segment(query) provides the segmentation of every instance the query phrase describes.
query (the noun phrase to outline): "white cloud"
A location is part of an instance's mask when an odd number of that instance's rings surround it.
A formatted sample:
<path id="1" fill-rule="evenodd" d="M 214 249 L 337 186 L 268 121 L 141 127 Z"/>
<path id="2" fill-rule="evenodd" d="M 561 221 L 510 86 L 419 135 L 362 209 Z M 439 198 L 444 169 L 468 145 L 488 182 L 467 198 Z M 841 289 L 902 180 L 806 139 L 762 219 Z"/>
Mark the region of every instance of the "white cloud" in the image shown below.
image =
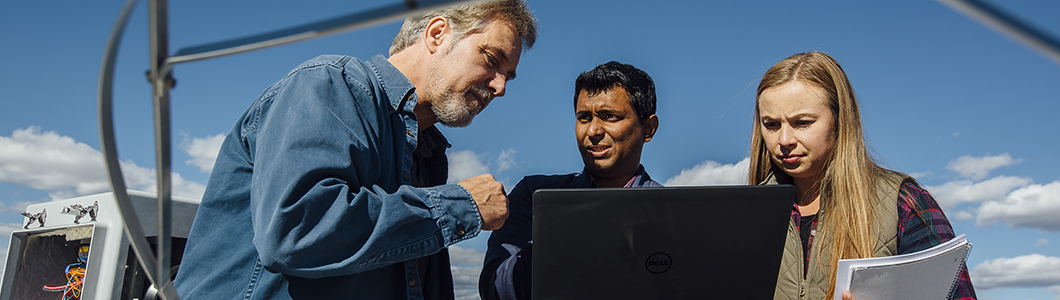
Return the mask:
<path id="1" fill-rule="evenodd" d="M 1000 176 L 974 184 L 972 181 L 958 181 L 948 182 L 941 186 L 925 186 L 943 209 L 954 207 L 962 203 L 979 203 L 1004 199 L 1007 194 L 1015 189 L 1026 186 L 1032 183 L 1031 179 L 1027 178 L 1004 176 Z"/>
<path id="2" fill-rule="evenodd" d="M 980 206 L 976 225 L 988 225 L 998 222 L 1004 222 L 1013 227 L 1024 227 L 1035 228 L 1055 232 L 1060 231 L 1060 218 L 1055 217 L 1060 215 L 1060 180 L 1044 185 L 1034 184 L 1016 190 L 1003 199 L 984 203 Z"/>
<path id="3" fill-rule="evenodd" d="M 1054 290 L 1060 280 L 1060 257 L 1048 257 L 1037 253 L 1013 258 L 1001 258 L 989 260 L 980 264 L 970 271 L 970 276 L 976 289 L 988 290 L 998 288 L 1050 288 Z"/>
<path id="4" fill-rule="evenodd" d="M 467 178 L 489 173 L 489 169 L 483 161 L 473 151 L 467 150 L 455 151 L 448 154 L 449 165 L 448 176 L 449 183 L 455 183 Z"/>
<path id="5" fill-rule="evenodd" d="M 192 158 L 186 161 L 186 164 L 199 167 L 200 171 L 208 174 L 212 172 L 213 165 L 216 160 L 219 150 L 225 138 L 225 134 L 212 135 L 205 138 L 194 138 L 190 140 L 185 139 L 181 144 L 181 148 Z"/>
<path id="6" fill-rule="evenodd" d="M 973 212 L 972 211 L 964 210 L 958 210 L 951 213 L 947 214 L 954 219 L 960 221 L 967 221 L 973 219 L 975 216 Z"/>
<path id="7" fill-rule="evenodd" d="M 483 266 L 479 265 L 477 266 L 460 267 L 456 266 L 451 267 L 454 283 L 454 293 L 457 300 L 475 300 L 480 299 L 478 291 L 478 280 Z"/>
<path id="8" fill-rule="evenodd" d="M 25 224 L 17 223 L 0 223 L 0 239 L 5 239 L 10 237 L 12 232 L 18 230 L 22 230 Z M 2 252 L 6 254 L 6 251 Z"/>
<path id="9" fill-rule="evenodd" d="M 453 274 L 455 293 L 456 299 L 464 299 L 468 300 L 475 299 L 479 299 L 478 290 L 478 281 L 481 271 L 485 253 L 479 251 L 474 249 L 467 249 L 456 246 L 451 246 L 448 248 L 450 257 L 451 269 Z"/>
<path id="10" fill-rule="evenodd" d="M 101 152 L 66 136 L 62 136 L 53 131 L 42 132 L 37 126 L 15 130 L 10 137 L 0 136 L 0 182 L 9 182 L 48 192 L 51 199 L 61 199 L 109 191 L 110 187 Z M 120 163 L 128 189 L 156 191 L 155 170 L 138 166 L 133 161 L 125 161 Z M 203 184 L 183 179 L 178 173 L 171 173 L 173 195 L 200 199 L 205 189 Z M 17 203 L 11 207 L 21 206 L 28 203 Z"/>
<path id="11" fill-rule="evenodd" d="M 1049 244 L 1048 240 L 1044 238 L 1040 238 L 1035 244 L 1035 246 L 1043 246 L 1048 247 L 1049 245 Z"/>
<path id="12" fill-rule="evenodd" d="M 450 258 L 451 268 L 453 275 L 456 299 L 470 300 L 473 299 L 479 299 L 478 289 L 478 281 L 481 271 L 485 253 L 479 251 L 474 249 L 467 249 L 456 246 L 451 246 L 448 248 Z"/>
<path id="13" fill-rule="evenodd" d="M 9 204 L 5 202 L 0 202 L 0 212 L 8 212 L 15 213 L 24 212 L 27 206 L 37 203 L 39 202 L 35 201 L 16 201 Z M 4 234 L 1 231 L 0 234 Z"/>
<path id="14" fill-rule="evenodd" d="M 449 249 L 450 261 L 452 265 L 481 265 L 484 260 L 485 253 L 474 249 L 467 249 L 456 246 L 450 246 Z"/>
<path id="15" fill-rule="evenodd" d="M 72 138 L 60 135 L 52 131 L 42 133 L 39 127 L 30 127 L 25 129 L 15 130 L 10 137 L 0 136 L 0 181 L 15 183 L 46 191 L 62 189 L 72 189 L 79 193 L 96 192 L 106 190 L 109 186 L 105 180 L 106 176 L 100 152 L 83 143 L 76 142 Z"/>
<path id="16" fill-rule="evenodd" d="M 500 172 L 505 170 L 510 169 L 516 166 L 516 163 L 514 159 L 514 155 L 516 151 L 513 149 L 509 149 L 501 152 L 498 156 L 496 160 L 497 168 L 496 172 Z"/>
<path id="17" fill-rule="evenodd" d="M 907 174 L 913 178 L 922 179 L 929 177 L 933 175 L 933 172 L 929 171 L 925 172 L 911 172 Z"/>
<path id="18" fill-rule="evenodd" d="M 712 161 L 705 161 L 690 169 L 684 169 L 677 175 L 666 180 L 664 186 L 683 186 L 706 185 L 735 185 L 746 184 L 747 180 L 749 164 L 749 158 L 745 158 L 735 164 L 722 164 Z"/>
<path id="19" fill-rule="evenodd" d="M 991 171 L 997 168 L 1018 163 L 1022 160 L 1012 158 L 1009 154 L 1005 153 L 997 156 L 985 156 L 981 157 L 965 156 L 960 157 L 956 160 L 951 162 L 947 165 L 947 169 L 953 170 L 962 176 L 974 180 L 980 180 L 986 178 Z"/>
<path id="20" fill-rule="evenodd" d="M 508 149 L 503 151 L 495 157 L 491 159 L 489 154 L 480 154 L 469 150 L 455 151 L 448 152 L 449 166 L 449 182 L 452 183 L 468 178 L 491 172 L 491 168 L 487 163 L 491 160 L 496 167 L 492 172 L 501 172 L 518 166 L 514 158 L 516 151 L 513 149 Z"/>

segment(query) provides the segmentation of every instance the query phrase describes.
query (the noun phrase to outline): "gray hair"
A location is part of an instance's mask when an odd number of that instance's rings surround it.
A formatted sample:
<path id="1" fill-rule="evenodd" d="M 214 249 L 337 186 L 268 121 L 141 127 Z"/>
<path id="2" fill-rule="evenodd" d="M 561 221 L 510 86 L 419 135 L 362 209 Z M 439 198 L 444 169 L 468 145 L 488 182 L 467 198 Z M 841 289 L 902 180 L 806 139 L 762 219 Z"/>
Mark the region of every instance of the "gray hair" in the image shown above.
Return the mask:
<path id="1" fill-rule="evenodd" d="M 469 34 L 480 31 L 494 18 L 498 20 L 507 21 L 515 29 L 522 41 L 524 50 L 532 47 L 536 40 L 537 30 L 536 20 L 524 0 L 501 0 L 497 1 L 479 2 L 454 6 L 420 15 L 407 18 L 403 24 L 389 51 L 390 56 L 397 53 L 416 42 L 422 37 L 429 22 L 436 17 L 446 18 L 453 29 L 455 41 L 458 41 Z"/>

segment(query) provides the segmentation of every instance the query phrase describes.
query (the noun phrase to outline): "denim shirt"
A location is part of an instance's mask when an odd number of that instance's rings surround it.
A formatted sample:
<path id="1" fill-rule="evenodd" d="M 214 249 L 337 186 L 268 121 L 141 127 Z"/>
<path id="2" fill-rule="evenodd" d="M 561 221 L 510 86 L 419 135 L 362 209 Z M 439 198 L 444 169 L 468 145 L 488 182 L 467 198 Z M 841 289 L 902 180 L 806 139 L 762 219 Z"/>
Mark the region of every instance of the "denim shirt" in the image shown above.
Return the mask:
<path id="1" fill-rule="evenodd" d="M 174 286 L 183 299 L 414 299 L 454 297 L 448 259 L 430 259 L 446 255 L 445 247 L 478 235 L 482 219 L 468 191 L 456 184 L 422 188 L 412 186 L 423 173 L 445 173 L 445 164 L 414 165 L 414 153 L 423 134 L 440 134 L 433 126 L 420 133 L 413 109 L 418 98 L 410 81 L 380 54 L 365 62 L 349 56 L 321 56 L 305 62 L 263 92 L 241 116 L 223 142 L 191 230 Z"/>

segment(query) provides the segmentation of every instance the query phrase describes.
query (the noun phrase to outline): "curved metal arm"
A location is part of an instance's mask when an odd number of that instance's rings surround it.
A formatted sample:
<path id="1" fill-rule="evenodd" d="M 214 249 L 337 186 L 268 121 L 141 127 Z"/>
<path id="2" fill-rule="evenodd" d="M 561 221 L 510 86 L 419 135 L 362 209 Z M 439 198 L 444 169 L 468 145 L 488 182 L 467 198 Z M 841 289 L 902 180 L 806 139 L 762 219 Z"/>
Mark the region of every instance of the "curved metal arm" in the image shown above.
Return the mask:
<path id="1" fill-rule="evenodd" d="M 179 299 L 168 277 L 157 278 L 155 258 L 150 249 L 128 195 L 120 167 L 114 134 L 112 96 L 113 98 L 113 76 L 118 50 L 130 13 L 136 4 L 136 0 L 128 0 L 121 11 L 108 40 L 101 65 L 98 98 L 99 126 L 101 141 L 101 148 L 112 189 L 118 205 L 118 211 L 123 221 L 124 229 L 138 260 L 155 288 L 161 291 L 160 295 L 166 300 Z"/>

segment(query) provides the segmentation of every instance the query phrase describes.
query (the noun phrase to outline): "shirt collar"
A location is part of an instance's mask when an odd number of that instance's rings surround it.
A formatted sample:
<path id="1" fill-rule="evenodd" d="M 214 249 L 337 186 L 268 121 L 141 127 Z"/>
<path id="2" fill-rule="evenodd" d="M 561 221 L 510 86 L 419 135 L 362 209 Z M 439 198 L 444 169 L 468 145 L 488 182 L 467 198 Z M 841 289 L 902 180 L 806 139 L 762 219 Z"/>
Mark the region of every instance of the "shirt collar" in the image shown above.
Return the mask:
<path id="1" fill-rule="evenodd" d="M 385 56 L 378 54 L 371 58 L 367 63 L 373 66 L 372 70 L 391 105 L 391 109 L 396 111 L 400 109 L 408 112 L 412 112 L 418 99 L 415 93 L 415 87 L 408 78 L 387 60 Z"/>
<path id="2" fill-rule="evenodd" d="M 635 176 L 622 187 L 626 188 L 633 187 L 643 187 L 647 182 L 651 181 L 651 177 L 647 174 L 643 165 L 639 165 L 639 168 Z M 584 167 L 582 173 L 589 181 L 589 187 L 599 187 L 595 179 L 589 171 Z"/>

